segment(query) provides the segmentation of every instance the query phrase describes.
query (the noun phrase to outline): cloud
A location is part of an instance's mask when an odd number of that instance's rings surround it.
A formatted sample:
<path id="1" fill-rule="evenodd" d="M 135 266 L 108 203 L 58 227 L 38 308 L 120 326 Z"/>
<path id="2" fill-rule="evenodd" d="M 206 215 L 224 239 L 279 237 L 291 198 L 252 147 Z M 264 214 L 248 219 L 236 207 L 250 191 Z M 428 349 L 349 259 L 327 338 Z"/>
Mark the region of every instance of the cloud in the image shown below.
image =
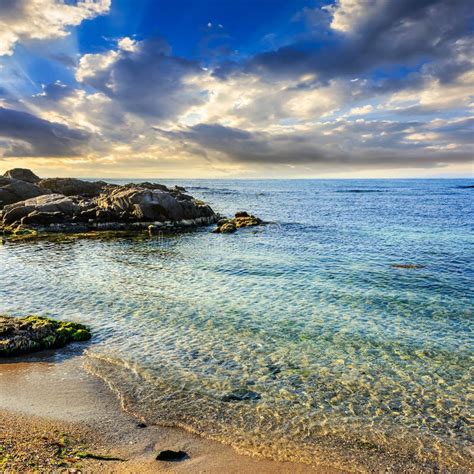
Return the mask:
<path id="1" fill-rule="evenodd" d="M 31 157 L 35 156 L 44 157 L 76 156 L 83 153 L 90 138 L 89 134 L 80 130 L 71 129 L 64 125 L 48 121 L 26 112 L 19 111 L 0 107 L 0 149 L 4 148 L 3 157 Z"/>
<path id="2" fill-rule="evenodd" d="M 83 20 L 90 19 L 108 12 L 111 4 L 111 0 L 80 0 L 75 3 L 52 0 L 1 0 L 0 5 L 0 55 L 12 55 L 16 43 L 33 40 L 43 40 L 63 37 L 68 34 L 67 27 L 79 25 Z"/>
<path id="3" fill-rule="evenodd" d="M 118 49 L 101 54 L 86 54 L 80 60 L 76 75 L 78 81 L 94 88 L 122 106 L 125 111 L 162 120 L 172 118 L 191 106 L 202 103 L 206 100 L 205 93 L 199 86 L 197 79 L 204 75 L 204 71 L 197 62 L 171 55 L 171 48 L 163 39 L 149 39 L 142 41 L 135 41 L 123 38 L 118 42 Z"/>
<path id="4" fill-rule="evenodd" d="M 252 132 L 216 124 L 200 124 L 177 131 L 156 130 L 171 140 L 179 140 L 183 146 L 194 143 L 210 153 L 209 157 L 215 160 L 225 159 L 241 163 L 275 165 L 310 165 L 313 170 L 322 169 L 341 169 L 433 168 L 455 163 L 469 163 L 472 158 L 469 148 L 450 149 L 446 146 L 453 139 L 464 136 L 468 124 L 463 121 L 458 124 L 446 124 L 436 127 L 429 124 L 418 122 L 403 123 L 386 121 L 366 121 L 361 119 L 354 122 L 341 120 L 319 124 L 290 131 L 283 129 L 272 133 L 256 131 Z M 412 138 L 417 131 L 422 139 L 418 141 Z M 438 152 L 432 147 L 433 143 L 437 144 Z M 423 142 L 423 135 L 426 135 L 427 143 Z"/>
<path id="5" fill-rule="evenodd" d="M 362 106 L 353 108 L 349 111 L 349 115 L 365 115 L 371 113 L 374 109 L 372 105 L 370 104 L 369 104 Z"/>
<path id="6" fill-rule="evenodd" d="M 333 78 L 361 74 L 373 69 L 402 64 L 407 65 L 435 58 L 446 57 L 459 39 L 463 38 L 467 33 L 472 6 L 470 0 L 421 0 L 414 2 L 410 0 L 340 0 L 333 6 L 325 7 L 332 17 L 331 25 L 333 34 L 322 47 L 321 41 L 312 41 L 312 30 L 305 37 L 274 51 L 257 54 L 243 66 L 245 70 L 261 74 L 272 74 L 284 77 L 315 73 L 320 82 Z M 224 75 L 239 66 L 235 65 L 217 72 Z M 310 13 L 306 8 L 305 15 Z"/>

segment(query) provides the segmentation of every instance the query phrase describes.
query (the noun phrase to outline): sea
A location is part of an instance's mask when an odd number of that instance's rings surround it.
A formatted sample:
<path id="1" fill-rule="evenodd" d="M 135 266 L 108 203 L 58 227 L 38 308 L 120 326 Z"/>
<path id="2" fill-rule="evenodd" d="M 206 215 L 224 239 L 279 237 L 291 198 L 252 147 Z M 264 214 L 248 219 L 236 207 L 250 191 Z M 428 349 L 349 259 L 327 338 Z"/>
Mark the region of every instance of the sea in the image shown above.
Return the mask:
<path id="1" fill-rule="evenodd" d="M 242 229 L 233 234 L 212 234 L 212 225 L 184 233 L 79 239 L 72 238 L 5 243 L 0 249 L 0 313 L 18 315 L 38 314 L 90 324 L 94 337 L 86 349 L 87 369 L 106 380 L 122 402 L 125 409 L 148 423 L 176 426 L 235 447 L 239 452 L 280 460 L 332 466 L 357 471 L 472 472 L 474 245 L 473 180 L 307 180 L 153 180 L 168 185 L 179 185 L 224 216 L 243 210 L 262 218 L 267 225 Z"/>

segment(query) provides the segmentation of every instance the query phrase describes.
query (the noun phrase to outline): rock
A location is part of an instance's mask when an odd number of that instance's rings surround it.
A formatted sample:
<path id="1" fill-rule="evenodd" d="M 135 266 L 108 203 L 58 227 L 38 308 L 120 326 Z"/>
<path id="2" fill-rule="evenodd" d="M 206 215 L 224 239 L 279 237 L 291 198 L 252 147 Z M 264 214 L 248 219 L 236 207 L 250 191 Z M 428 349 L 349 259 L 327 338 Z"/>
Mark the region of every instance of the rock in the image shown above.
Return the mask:
<path id="1" fill-rule="evenodd" d="M 34 184 L 39 182 L 41 179 L 35 174 L 31 170 L 22 168 L 16 168 L 6 171 L 3 176 L 7 178 L 14 179 Z"/>
<path id="2" fill-rule="evenodd" d="M 393 264 L 391 265 L 393 268 L 408 269 L 420 269 L 425 268 L 425 265 L 417 264 Z"/>
<path id="3" fill-rule="evenodd" d="M 219 232 L 222 233 L 232 233 L 236 231 L 237 229 L 233 222 L 226 222 L 220 227 Z"/>
<path id="4" fill-rule="evenodd" d="M 42 226 L 49 225 L 55 223 L 59 223 L 64 221 L 64 214 L 58 211 L 52 212 L 39 212 L 35 210 L 31 212 L 26 216 L 21 219 L 21 225 L 38 225 Z"/>
<path id="5" fill-rule="evenodd" d="M 242 390 L 233 393 L 227 394 L 222 397 L 222 401 L 224 402 L 247 401 L 255 401 L 261 399 L 261 395 L 259 393 L 252 391 Z"/>
<path id="6" fill-rule="evenodd" d="M 85 181 L 73 178 L 50 178 L 48 179 L 44 179 L 39 182 L 39 186 L 44 189 L 48 189 L 54 193 L 61 194 L 67 196 L 73 196 L 78 195 L 86 197 L 96 197 L 110 185 L 102 181 L 93 182 Z"/>
<path id="7" fill-rule="evenodd" d="M 6 204 L 0 214 L 0 232 L 11 235 L 18 235 L 19 226 L 23 229 L 30 227 L 33 232 L 72 232 L 140 230 L 146 230 L 152 224 L 157 230 L 162 226 L 167 229 L 188 227 L 211 224 L 217 220 L 217 216 L 211 208 L 203 202 L 183 193 L 184 188 L 178 187 L 169 190 L 165 185 L 145 182 L 140 184 L 110 185 L 101 181 L 91 182 L 70 178 L 56 178 L 40 180 L 38 185 L 0 176 L 0 197 L 4 195 Z"/>
<path id="8" fill-rule="evenodd" d="M 131 187 L 120 187 L 101 194 L 97 200 L 98 207 L 105 209 L 111 210 L 115 213 L 123 213 L 123 216 L 142 221 L 177 221 L 185 219 L 193 219 L 201 217 L 210 217 L 215 214 L 210 207 L 184 195 L 179 194 L 175 195 L 169 192 L 158 189 L 149 189 L 138 186 Z"/>
<path id="9" fill-rule="evenodd" d="M 38 316 L 30 316 L 23 318 L 16 318 L 5 316 L 0 316 L 0 357 L 7 357 L 47 349 L 63 347 L 70 342 L 77 341 L 84 341 L 91 338 L 91 334 L 88 328 L 82 324 L 58 321 Z"/>
<path id="10" fill-rule="evenodd" d="M 217 226 L 220 227 L 226 223 L 229 222 L 229 219 L 225 218 L 222 218 L 217 221 Z"/>
<path id="11" fill-rule="evenodd" d="M 263 221 L 257 217 L 250 215 L 245 211 L 241 211 L 236 213 L 234 219 L 220 219 L 217 223 L 217 228 L 212 231 L 215 233 L 231 233 L 235 232 L 238 228 L 245 227 L 261 225 Z"/>
<path id="12" fill-rule="evenodd" d="M 186 192 L 186 189 L 184 187 L 177 185 L 175 185 L 174 188 L 170 189 L 173 191 L 182 192 Z"/>
<path id="13" fill-rule="evenodd" d="M 233 221 L 236 227 L 238 228 L 243 227 L 256 226 L 261 224 L 262 222 L 260 219 L 253 216 L 249 216 L 247 217 L 236 217 Z"/>
<path id="14" fill-rule="evenodd" d="M 157 455 L 156 460 L 170 462 L 180 462 L 189 459 L 189 455 L 185 452 L 183 451 L 163 450 Z"/>
<path id="15" fill-rule="evenodd" d="M 49 194 L 51 192 L 41 188 L 35 184 L 25 181 L 23 181 L 6 177 L 0 177 L 0 208 L 5 206 L 11 204 L 41 195 Z"/>
<path id="16" fill-rule="evenodd" d="M 3 217 L 2 221 L 4 225 L 10 225 L 20 224 L 22 219 L 35 211 L 36 215 L 40 213 L 61 213 L 64 218 L 72 217 L 74 212 L 79 211 L 79 206 L 73 198 L 58 194 L 48 194 L 25 200 L 6 206 L 3 211 Z"/>

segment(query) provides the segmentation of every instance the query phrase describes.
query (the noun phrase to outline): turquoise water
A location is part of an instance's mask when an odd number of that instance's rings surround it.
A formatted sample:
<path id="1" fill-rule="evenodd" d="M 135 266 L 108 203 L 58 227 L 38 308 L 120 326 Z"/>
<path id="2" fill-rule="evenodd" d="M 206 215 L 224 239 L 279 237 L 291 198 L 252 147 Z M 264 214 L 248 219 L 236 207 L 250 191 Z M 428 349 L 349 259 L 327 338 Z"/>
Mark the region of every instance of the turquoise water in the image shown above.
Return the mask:
<path id="1" fill-rule="evenodd" d="M 232 235 L 211 234 L 208 227 L 191 233 L 135 239 L 8 243 L 0 248 L 0 312 L 22 315 L 34 312 L 89 323 L 97 334 L 89 350 L 89 368 L 106 379 L 120 395 L 126 408 L 150 422 L 176 425 L 232 445 L 243 452 L 310 463 L 314 462 L 360 470 L 394 469 L 448 470 L 463 472 L 471 471 L 472 365 L 474 226 L 473 202 L 474 190 L 461 187 L 472 183 L 464 180 L 419 180 L 175 181 L 168 183 L 179 184 L 223 214 L 245 209 L 272 223 L 266 226 L 244 229 Z M 417 268 L 396 268 L 408 264 Z"/>

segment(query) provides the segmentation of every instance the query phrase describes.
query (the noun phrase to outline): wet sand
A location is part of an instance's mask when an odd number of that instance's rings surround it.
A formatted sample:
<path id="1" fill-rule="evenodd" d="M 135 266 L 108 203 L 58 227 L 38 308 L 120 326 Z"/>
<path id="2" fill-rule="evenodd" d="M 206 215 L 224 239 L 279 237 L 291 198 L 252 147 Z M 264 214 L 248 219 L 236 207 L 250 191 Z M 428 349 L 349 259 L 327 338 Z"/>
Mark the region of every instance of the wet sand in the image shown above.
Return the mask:
<path id="1" fill-rule="evenodd" d="M 52 471 L 73 472 L 75 468 L 85 472 L 149 473 L 153 472 L 220 473 L 331 473 L 341 472 L 330 468 L 258 459 L 240 455 L 231 448 L 176 428 L 153 426 L 140 427 L 139 422 L 121 410 L 118 400 L 101 380 L 86 372 L 83 366 L 82 346 L 78 345 L 56 352 L 47 351 L 31 356 L 18 357 L 0 362 L 0 472 Z M 181 462 L 164 462 L 155 460 L 157 453 L 166 449 L 186 451 L 190 458 Z M 90 459 L 90 455 L 119 458 L 123 461 Z"/>

